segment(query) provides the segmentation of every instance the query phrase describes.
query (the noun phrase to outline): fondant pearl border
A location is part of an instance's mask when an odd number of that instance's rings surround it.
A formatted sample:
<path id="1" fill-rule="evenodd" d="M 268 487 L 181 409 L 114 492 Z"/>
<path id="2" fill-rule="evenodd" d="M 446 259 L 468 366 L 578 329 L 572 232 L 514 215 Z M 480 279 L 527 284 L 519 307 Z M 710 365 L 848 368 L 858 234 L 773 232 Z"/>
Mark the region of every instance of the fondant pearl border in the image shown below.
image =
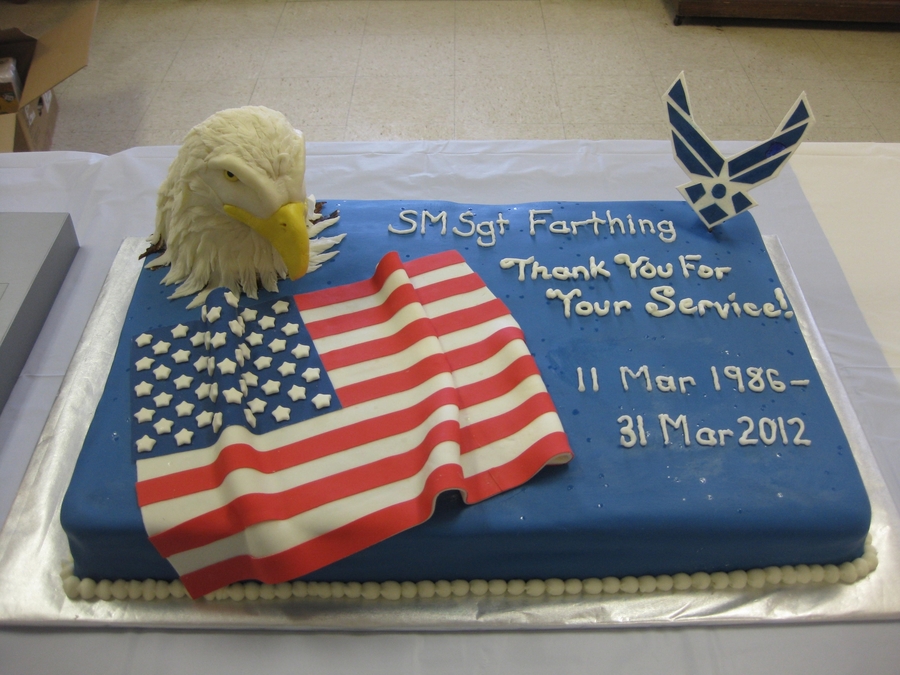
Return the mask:
<path id="1" fill-rule="evenodd" d="M 204 596 L 207 601 L 251 601 L 315 597 L 322 598 L 352 598 L 397 600 L 416 598 L 482 596 L 560 596 L 629 594 L 680 591 L 761 589 L 767 586 L 817 584 L 854 583 L 874 571 L 878 564 L 877 553 L 868 535 L 863 556 L 839 565 L 790 565 L 723 572 L 665 575 L 653 575 L 580 579 L 487 580 L 352 582 L 287 582 L 274 585 L 246 582 L 231 585 Z M 159 600 L 188 597 L 181 581 L 148 580 L 140 581 L 80 579 L 73 574 L 72 564 L 68 563 L 61 572 L 65 594 L 72 600 Z"/>

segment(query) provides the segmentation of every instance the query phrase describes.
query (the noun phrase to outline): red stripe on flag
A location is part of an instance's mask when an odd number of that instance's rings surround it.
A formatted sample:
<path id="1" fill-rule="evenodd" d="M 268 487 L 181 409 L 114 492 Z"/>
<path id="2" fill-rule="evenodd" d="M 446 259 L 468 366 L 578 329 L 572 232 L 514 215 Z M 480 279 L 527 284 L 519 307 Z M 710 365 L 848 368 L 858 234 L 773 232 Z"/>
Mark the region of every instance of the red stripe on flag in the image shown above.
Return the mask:
<path id="1" fill-rule="evenodd" d="M 392 252 L 385 255 L 377 265 L 374 275 L 369 279 L 336 287 L 311 292 L 294 296 L 295 303 L 300 311 L 309 310 L 340 303 L 369 296 L 380 290 L 389 276 L 399 269 L 405 268 L 396 252 Z"/>
<path id="2" fill-rule="evenodd" d="M 501 301 L 497 298 L 477 306 L 460 310 L 432 319 L 435 331 L 440 336 L 475 326 L 496 318 L 509 315 L 509 311 Z"/>
<path id="3" fill-rule="evenodd" d="M 304 438 L 267 452 L 261 452 L 244 443 L 237 443 L 224 447 L 212 464 L 137 482 L 138 504 L 143 506 L 218 487 L 230 472 L 246 468 L 269 474 L 351 448 L 412 430 L 424 422 L 438 408 L 445 405 L 459 405 L 455 388 L 440 389 L 421 401 L 402 410 L 375 417 L 329 431 L 310 438 Z"/>
<path id="4" fill-rule="evenodd" d="M 383 375 L 350 385 L 340 387 L 336 392 L 342 404 L 347 407 L 408 390 L 427 381 L 438 374 L 448 372 L 447 361 L 443 354 L 439 353 L 430 355 L 416 363 L 399 372 Z"/>
<path id="5" fill-rule="evenodd" d="M 459 393 L 460 407 L 462 409 L 486 402 L 508 393 L 514 389 L 525 379 L 533 375 L 541 375 L 531 355 L 523 355 L 511 363 L 500 372 L 492 376 L 468 385 L 457 387 Z"/>
<path id="6" fill-rule="evenodd" d="M 449 279 L 424 286 L 416 289 L 417 296 L 423 305 L 465 293 L 471 292 L 485 287 L 484 282 L 474 272 L 463 276 Z"/>
<path id="7" fill-rule="evenodd" d="M 323 505 L 416 475 L 426 465 L 432 452 L 439 443 L 458 439 L 459 423 L 447 421 L 432 428 L 421 443 L 401 454 L 388 457 L 273 494 L 254 493 L 241 495 L 229 503 L 151 537 L 151 541 L 160 553 L 166 557 L 215 542 L 234 535 L 256 524 L 269 521 L 282 521 Z"/>
<path id="8" fill-rule="evenodd" d="M 549 395 L 545 393 L 537 393 L 516 407 L 488 419 L 461 428 L 461 453 L 464 454 L 483 447 L 512 435 L 521 430 L 541 415 L 555 410 Z"/>
<path id="9" fill-rule="evenodd" d="M 484 361 L 493 356 L 514 340 L 524 340 L 524 335 L 519 327 L 508 326 L 497 331 L 479 342 L 446 352 L 447 360 L 452 370 L 458 370 Z"/>
<path id="10" fill-rule="evenodd" d="M 449 250 L 419 258 L 403 263 L 403 266 L 409 276 L 414 277 L 438 269 L 466 262 L 463 256 L 457 250 Z"/>
<path id="11" fill-rule="evenodd" d="M 364 362 L 373 359 L 396 354 L 426 337 L 436 337 L 430 320 L 424 317 L 408 324 L 392 335 L 362 343 L 332 350 L 319 354 L 327 371 Z"/>
<path id="12" fill-rule="evenodd" d="M 265 583 L 279 583 L 284 580 L 300 577 L 366 548 L 428 519 L 433 514 L 434 498 L 442 491 L 453 489 L 463 481 L 460 468 L 444 465 L 430 475 L 421 494 L 427 495 L 428 499 L 417 498 L 383 509 L 293 548 L 265 558 L 255 558 L 245 555 L 222 561 L 180 577 L 191 597 L 196 598 L 241 579 L 255 579 Z"/>
<path id="13" fill-rule="evenodd" d="M 358 329 L 381 324 L 391 319 L 406 306 L 419 303 L 414 289 L 407 284 L 394 289 L 388 296 L 381 305 L 334 317 L 317 321 L 306 322 L 306 327 L 313 339 L 323 338 Z"/>

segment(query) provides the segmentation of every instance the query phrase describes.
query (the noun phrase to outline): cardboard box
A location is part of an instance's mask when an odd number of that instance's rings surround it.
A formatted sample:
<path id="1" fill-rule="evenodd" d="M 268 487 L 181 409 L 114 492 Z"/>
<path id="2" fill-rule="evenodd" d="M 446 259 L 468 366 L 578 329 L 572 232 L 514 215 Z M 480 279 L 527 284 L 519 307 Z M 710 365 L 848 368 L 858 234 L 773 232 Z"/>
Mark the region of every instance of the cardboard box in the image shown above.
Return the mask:
<path id="1" fill-rule="evenodd" d="M 10 113 L 0 115 L 0 151 L 48 149 L 52 135 L 56 101 L 51 91 L 53 87 L 87 65 L 91 34 L 99 0 L 79 0 L 70 2 L 32 2 L 22 5 L 4 3 L 0 19 L 0 57 L 12 57 L 16 59 L 16 69 L 21 82 L 21 93 L 18 103 L 9 103 L 7 109 L 14 108 Z M 31 133 L 35 120 L 39 120 L 40 126 Z"/>

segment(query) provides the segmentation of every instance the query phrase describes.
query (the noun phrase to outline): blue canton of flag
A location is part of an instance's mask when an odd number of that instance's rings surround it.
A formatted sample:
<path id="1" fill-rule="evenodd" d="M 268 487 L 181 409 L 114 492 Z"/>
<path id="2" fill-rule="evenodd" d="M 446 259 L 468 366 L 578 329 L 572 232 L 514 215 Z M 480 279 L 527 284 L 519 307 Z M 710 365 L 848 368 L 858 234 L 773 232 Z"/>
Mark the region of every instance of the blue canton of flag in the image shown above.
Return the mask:
<path id="1" fill-rule="evenodd" d="M 201 312 L 201 320 L 152 330 L 135 337 L 132 342 L 131 377 L 132 447 L 134 459 L 192 450 L 212 446 L 223 429 L 236 424 L 261 434 L 342 408 L 293 299 L 287 298 L 240 309 L 234 294 L 220 289 L 210 294 Z"/>

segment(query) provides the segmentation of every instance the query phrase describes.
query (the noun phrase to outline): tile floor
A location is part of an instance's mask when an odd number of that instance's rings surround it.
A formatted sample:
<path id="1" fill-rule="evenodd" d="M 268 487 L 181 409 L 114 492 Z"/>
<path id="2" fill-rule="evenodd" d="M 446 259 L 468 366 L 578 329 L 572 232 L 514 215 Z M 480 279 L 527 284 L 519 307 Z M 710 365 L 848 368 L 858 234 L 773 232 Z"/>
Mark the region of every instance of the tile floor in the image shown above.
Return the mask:
<path id="1" fill-rule="evenodd" d="M 134 145 L 177 144 L 190 127 L 221 108 L 257 103 L 282 110 L 312 140 L 521 139 L 605 138 L 666 139 L 660 97 L 682 69 L 686 71 L 698 122 L 713 139 L 758 140 L 770 134 L 801 90 L 806 90 L 817 118 L 810 140 L 900 142 L 900 31 L 868 26 L 733 22 L 672 25 L 672 9 L 660 0 L 101 0 L 88 66 L 57 88 L 61 108 L 53 148 L 112 153 Z"/>

